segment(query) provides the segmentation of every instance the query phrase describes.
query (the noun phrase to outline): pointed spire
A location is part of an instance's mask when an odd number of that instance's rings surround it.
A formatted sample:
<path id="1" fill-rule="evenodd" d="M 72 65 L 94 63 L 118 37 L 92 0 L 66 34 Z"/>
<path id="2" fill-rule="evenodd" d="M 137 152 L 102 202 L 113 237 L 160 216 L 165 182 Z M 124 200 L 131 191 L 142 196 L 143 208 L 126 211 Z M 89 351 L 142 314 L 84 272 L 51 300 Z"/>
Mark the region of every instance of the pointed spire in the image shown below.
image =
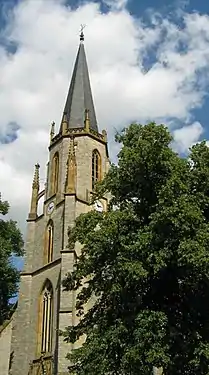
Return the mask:
<path id="1" fill-rule="evenodd" d="M 83 128 L 85 119 L 85 111 L 87 107 L 89 111 L 90 128 L 98 132 L 97 122 L 96 117 L 92 95 L 89 77 L 88 69 L 83 40 L 84 42 L 83 26 L 80 35 L 80 43 L 76 59 L 71 81 L 70 86 L 67 97 L 63 117 L 66 115 L 68 129 L 79 128 Z"/>
<path id="2" fill-rule="evenodd" d="M 40 165 L 37 163 L 35 166 L 34 176 L 32 186 L 32 187 L 31 206 L 29 215 L 29 219 L 32 220 L 36 219 L 37 215 L 38 198 L 39 188 L 39 171 Z"/>

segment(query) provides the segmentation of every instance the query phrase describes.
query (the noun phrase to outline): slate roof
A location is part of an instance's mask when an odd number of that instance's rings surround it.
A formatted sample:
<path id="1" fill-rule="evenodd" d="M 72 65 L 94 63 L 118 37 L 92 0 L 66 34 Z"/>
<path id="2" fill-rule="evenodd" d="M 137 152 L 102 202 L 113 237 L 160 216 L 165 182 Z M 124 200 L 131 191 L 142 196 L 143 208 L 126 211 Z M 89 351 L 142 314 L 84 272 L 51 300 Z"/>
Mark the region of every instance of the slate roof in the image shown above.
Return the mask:
<path id="1" fill-rule="evenodd" d="M 87 62 L 84 48 L 83 39 L 81 39 L 75 63 L 71 81 L 70 86 L 68 93 L 64 110 L 64 114 L 66 114 L 69 128 L 79 128 L 84 127 L 84 118 L 85 110 L 88 109 L 89 111 L 90 124 L 90 128 L 98 132 L 97 122 L 96 117 L 94 105 L 92 95 L 88 70 Z"/>

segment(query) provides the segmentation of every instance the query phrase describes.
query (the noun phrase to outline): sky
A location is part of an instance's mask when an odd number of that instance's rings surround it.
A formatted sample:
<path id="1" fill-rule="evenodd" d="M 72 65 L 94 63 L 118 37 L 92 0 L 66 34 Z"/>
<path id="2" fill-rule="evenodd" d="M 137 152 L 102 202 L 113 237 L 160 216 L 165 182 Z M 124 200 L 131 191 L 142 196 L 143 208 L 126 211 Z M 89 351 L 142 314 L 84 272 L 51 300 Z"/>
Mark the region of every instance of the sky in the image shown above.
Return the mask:
<path id="1" fill-rule="evenodd" d="M 30 204 L 32 178 L 35 164 L 39 161 L 42 186 L 45 181 L 48 152 L 50 124 L 54 120 L 58 131 L 78 47 L 80 25 L 85 23 L 85 47 L 98 123 L 100 130 L 107 128 L 111 160 L 116 160 L 117 148 L 114 143 L 114 133 L 134 121 L 144 124 L 150 121 L 167 124 L 174 137 L 174 148 L 183 155 L 187 153 L 190 146 L 203 139 L 209 140 L 209 2 L 205 0 L 178 1 L 166 0 L 105 0 L 101 1 L 27 0 L 0 0 L 0 190 L 3 199 L 11 202 L 10 217 L 17 221 L 23 233 L 25 233 L 27 215 Z"/>

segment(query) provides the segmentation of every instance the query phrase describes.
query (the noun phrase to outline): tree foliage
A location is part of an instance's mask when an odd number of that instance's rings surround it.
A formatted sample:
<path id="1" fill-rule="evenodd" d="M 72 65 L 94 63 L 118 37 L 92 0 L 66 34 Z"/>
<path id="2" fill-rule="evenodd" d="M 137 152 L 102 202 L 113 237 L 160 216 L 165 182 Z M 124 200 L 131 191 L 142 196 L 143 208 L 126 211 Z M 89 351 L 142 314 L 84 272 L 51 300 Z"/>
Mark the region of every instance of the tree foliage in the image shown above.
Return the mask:
<path id="1" fill-rule="evenodd" d="M 209 149 L 205 142 L 192 146 L 188 158 L 181 157 L 172 150 L 172 137 L 166 127 L 151 123 L 145 126 L 134 124 L 117 135 L 116 140 L 122 145 L 118 157 L 118 165 L 112 165 L 104 180 L 97 188 L 98 198 L 110 191 L 111 197 L 108 211 L 103 213 L 90 212 L 79 217 L 73 230 L 70 234 L 70 246 L 77 241 L 82 245 L 82 252 L 73 272 L 67 275 L 64 285 L 65 289 L 77 292 L 77 314 L 80 318 L 76 327 L 68 327 L 65 333 L 65 340 L 73 343 L 85 334 L 86 340 L 83 346 L 69 354 L 71 372 L 78 375 L 95 375 L 114 374 L 120 375 L 137 374 L 150 375 L 153 367 L 163 366 L 165 374 L 174 375 L 204 375 L 209 374 Z M 85 304 L 94 301 L 89 311 L 84 313 Z"/>
<path id="2" fill-rule="evenodd" d="M 9 209 L 9 203 L 1 200 L 1 194 L 0 196 L 0 325 L 9 317 L 9 313 L 11 308 L 10 299 L 16 295 L 17 289 L 17 284 L 19 280 L 19 273 L 12 262 L 11 258 L 13 254 L 19 256 L 23 255 L 23 243 L 22 236 L 18 228 L 16 223 L 12 220 L 5 220 L 4 216 L 8 213 Z"/>

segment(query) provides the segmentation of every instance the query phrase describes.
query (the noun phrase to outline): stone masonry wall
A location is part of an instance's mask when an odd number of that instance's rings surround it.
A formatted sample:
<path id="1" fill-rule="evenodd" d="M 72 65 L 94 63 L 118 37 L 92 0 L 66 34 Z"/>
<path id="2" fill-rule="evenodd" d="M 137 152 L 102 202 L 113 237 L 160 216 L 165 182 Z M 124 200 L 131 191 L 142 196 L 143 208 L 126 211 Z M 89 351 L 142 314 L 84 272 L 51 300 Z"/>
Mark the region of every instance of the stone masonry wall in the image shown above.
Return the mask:
<path id="1" fill-rule="evenodd" d="M 12 332 L 12 328 L 13 320 L 11 319 L 0 332 L 0 374 L 3 375 L 8 375 L 9 366 L 10 356 L 11 336 Z"/>

